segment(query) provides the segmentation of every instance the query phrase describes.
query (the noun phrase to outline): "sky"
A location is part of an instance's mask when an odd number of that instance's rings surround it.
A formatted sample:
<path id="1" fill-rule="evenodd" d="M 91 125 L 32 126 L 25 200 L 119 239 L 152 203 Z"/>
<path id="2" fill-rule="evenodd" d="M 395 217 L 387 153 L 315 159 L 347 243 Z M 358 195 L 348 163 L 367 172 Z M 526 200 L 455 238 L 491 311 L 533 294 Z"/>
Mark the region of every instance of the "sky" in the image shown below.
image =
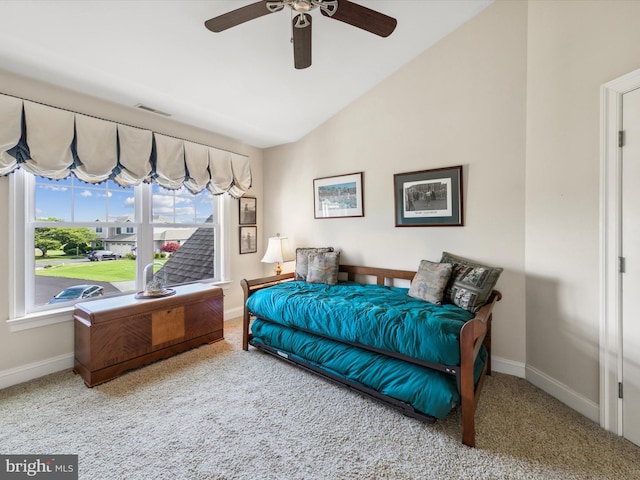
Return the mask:
<path id="1" fill-rule="evenodd" d="M 54 218 L 70 222 L 97 222 L 114 221 L 119 218 L 134 215 L 134 188 L 123 188 L 114 182 L 108 181 L 101 184 L 90 184 L 77 180 L 73 175 L 61 180 L 52 180 L 36 176 L 36 196 L 35 215 L 37 219 Z M 153 214 L 163 217 L 167 222 L 184 223 L 202 223 L 212 212 L 213 196 L 206 190 L 195 196 L 185 189 L 170 191 L 153 184 L 152 188 L 153 196 Z"/>

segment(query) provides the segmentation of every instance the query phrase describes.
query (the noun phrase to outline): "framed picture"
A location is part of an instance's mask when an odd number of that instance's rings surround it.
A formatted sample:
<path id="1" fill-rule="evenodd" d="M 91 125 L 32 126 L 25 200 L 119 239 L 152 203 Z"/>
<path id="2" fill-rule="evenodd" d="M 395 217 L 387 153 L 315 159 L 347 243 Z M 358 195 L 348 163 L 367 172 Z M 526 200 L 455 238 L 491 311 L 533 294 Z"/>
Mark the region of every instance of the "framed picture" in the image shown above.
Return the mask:
<path id="1" fill-rule="evenodd" d="M 462 166 L 451 167 L 396 174 L 394 176 L 395 218 L 397 227 L 432 226 L 464 226 L 463 209 L 463 189 Z"/>
<path id="2" fill-rule="evenodd" d="M 255 225 L 257 222 L 257 199 L 253 197 L 240 197 L 239 202 L 239 225 Z"/>
<path id="3" fill-rule="evenodd" d="M 313 183 L 314 189 L 314 217 L 318 219 L 348 217 L 364 217 L 363 194 L 363 172 L 358 173 L 314 179 Z"/>
<path id="4" fill-rule="evenodd" d="M 257 253 L 257 226 L 241 226 L 240 229 L 239 242 L 240 250 L 240 254 Z"/>

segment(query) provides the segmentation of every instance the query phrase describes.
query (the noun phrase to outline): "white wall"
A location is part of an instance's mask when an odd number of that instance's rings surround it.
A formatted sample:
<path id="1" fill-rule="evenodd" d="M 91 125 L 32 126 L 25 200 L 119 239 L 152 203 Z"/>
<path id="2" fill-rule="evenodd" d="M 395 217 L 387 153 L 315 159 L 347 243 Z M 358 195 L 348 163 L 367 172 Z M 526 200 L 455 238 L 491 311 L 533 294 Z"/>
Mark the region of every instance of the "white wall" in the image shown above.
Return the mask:
<path id="1" fill-rule="evenodd" d="M 257 197 L 259 206 L 262 200 L 262 150 L 245 145 L 231 139 L 179 123 L 166 118 L 128 107 L 124 107 L 16 75 L 0 70 L 0 91 L 50 105 L 148 129 L 158 132 L 232 151 L 249 156 L 253 175 L 253 185 L 248 195 Z M 0 231 L 0 312 L 0 388 L 16 382 L 73 366 L 73 324 L 70 311 L 68 322 L 16 332 L 11 332 L 5 321 L 9 315 L 8 297 L 12 280 L 8 278 L 9 260 L 12 254 L 8 246 L 8 233 L 6 227 Z M 239 255 L 238 205 L 236 200 L 230 200 L 231 221 L 229 233 L 231 285 L 225 292 L 225 317 L 241 315 L 242 293 L 239 282 L 242 277 L 250 278 L 262 275 L 262 265 L 256 255 Z M 8 206 L 10 202 L 8 177 L 1 177 L 0 185 L 0 225 L 9 225 Z M 258 228 L 262 230 L 262 218 L 258 216 Z M 258 250 L 263 249 L 260 238 Z"/>
<path id="2" fill-rule="evenodd" d="M 545 375 L 573 390 L 595 405 L 599 402 L 599 310 L 600 306 L 599 237 L 599 221 L 600 85 L 640 67 L 640 2 L 618 1 L 565 1 L 545 2 L 529 2 L 526 199 L 527 347 L 527 361 L 533 380 Z"/>
<path id="3" fill-rule="evenodd" d="M 287 234 L 295 247 L 331 245 L 341 250 L 343 263 L 416 270 L 421 259 L 438 260 L 444 250 L 506 269 L 497 285 L 505 297 L 495 310 L 493 335 L 494 355 L 512 361 L 524 376 L 525 351 L 524 201 L 526 73 L 526 2 L 504 2 L 490 7 L 297 143 L 265 150 L 265 235 Z M 464 165 L 465 227 L 395 228 L 393 186 L 393 174 L 456 165 Z M 365 214 L 364 218 L 313 219 L 313 178 L 351 173 L 364 171 L 364 200 Z"/>

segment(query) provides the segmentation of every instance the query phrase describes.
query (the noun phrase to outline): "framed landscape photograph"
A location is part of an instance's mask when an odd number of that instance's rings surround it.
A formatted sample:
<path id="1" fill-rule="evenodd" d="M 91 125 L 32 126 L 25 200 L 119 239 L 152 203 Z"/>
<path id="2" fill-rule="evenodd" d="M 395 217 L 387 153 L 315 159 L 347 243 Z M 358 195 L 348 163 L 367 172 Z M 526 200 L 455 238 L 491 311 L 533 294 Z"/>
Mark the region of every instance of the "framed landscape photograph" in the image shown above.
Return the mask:
<path id="1" fill-rule="evenodd" d="M 257 253 L 257 226 L 241 226 L 240 229 L 239 241 L 240 243 L 240 254 Z"/>
<path id="2" fill-rule="evenodd" d="M 239 225 L 255 225 L 257 222 L 257 199 L 253 197 L 241 197 L 239 200 Z"/>
<path id="3" fill-rule="evenodd" d="M 363 194 L 363 172 L 349 174 L 337 176 L 314 179 L 313 183 L 314 187 L 314 218 L 320 219 L 329 218 L 352 217 L 364 217 Z"/>
<path id="4" fill-rule="evenodd" d="M 394 175 L 395 219 L 397 227 L 432 226 L 464 226 L 463 209 L 463 189 L 462 166 L 450 167 L 397 174 Z"/>

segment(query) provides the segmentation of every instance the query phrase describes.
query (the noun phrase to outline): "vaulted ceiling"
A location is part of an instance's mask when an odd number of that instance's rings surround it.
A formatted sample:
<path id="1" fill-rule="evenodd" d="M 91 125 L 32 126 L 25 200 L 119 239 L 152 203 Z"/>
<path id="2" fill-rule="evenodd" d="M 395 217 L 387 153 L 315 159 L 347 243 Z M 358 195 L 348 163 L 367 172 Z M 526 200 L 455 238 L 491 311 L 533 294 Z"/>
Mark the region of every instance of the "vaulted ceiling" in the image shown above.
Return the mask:
<path id="1" fill-rule="evenodd" d="M 492 0 L 359 0 L 355 2 L 398 19 L 398 25 L 391 37 L 382 38 L 344 23 L 323 17 L 318 10 L 313 10 L 313 66 L 303 70 L 294 70 L 291 40 L 291 14 L 289 9 L 253 20 L 220 33 L 212 33 L 204 27 L 203 21 L 254 2 L 241 0 L 219 1 L 108 1 L 4 0 L 0 2 L 0 17 L 6 20 L 0 30 L 0 68 L 129 106 L 140 104 L 168 113 L 174 120 L 210 130 L 260 148 L 297 141 L 367 91 L 485 8 Z"/>

